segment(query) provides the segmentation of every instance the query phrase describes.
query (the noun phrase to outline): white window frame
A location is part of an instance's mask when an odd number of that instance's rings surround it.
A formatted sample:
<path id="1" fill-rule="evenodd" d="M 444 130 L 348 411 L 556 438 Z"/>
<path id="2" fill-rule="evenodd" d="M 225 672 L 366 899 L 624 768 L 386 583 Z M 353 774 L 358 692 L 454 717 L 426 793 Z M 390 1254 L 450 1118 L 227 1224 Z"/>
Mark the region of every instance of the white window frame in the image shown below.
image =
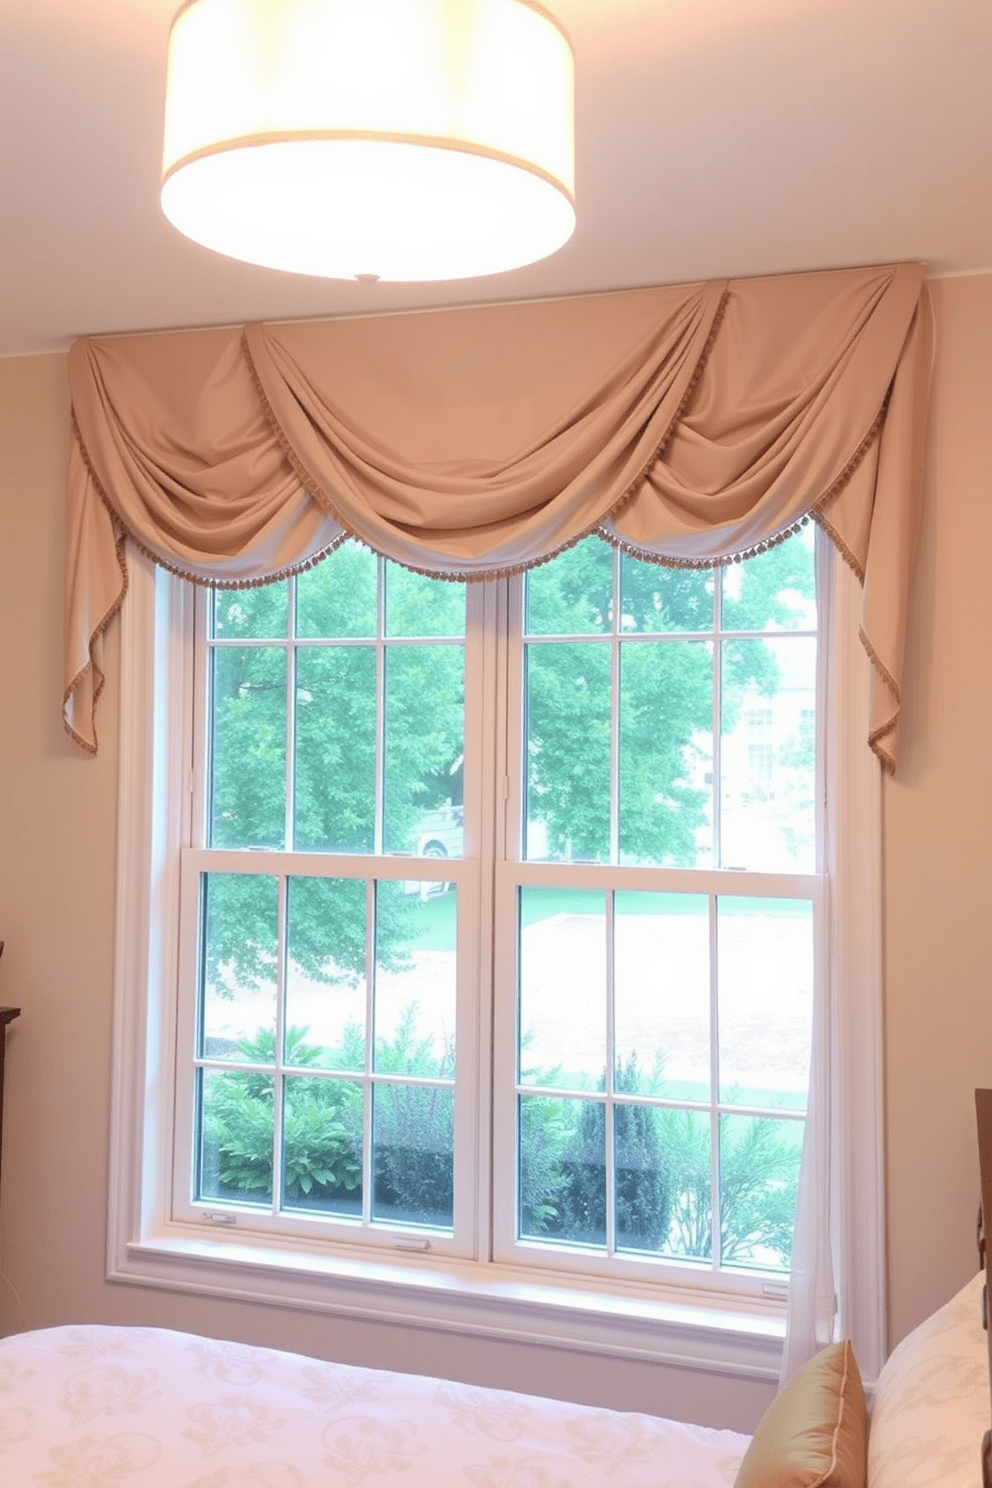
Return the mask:
<path id="1" fill-rule="evenodd" d="M 479 841 L 482 825 L 480 769 L 485 661 L 485 593 L 482 586 L 471 586 L 466 596 L 465 635 L 445 639 L 461 649 L 464 659 L 465 775 L 462 855 L 445 860 L 445 878 L 457 889 L 455 1133 L 453 1225 L 451 1231 L 424 1228 L 421 1232 L 377 1218 L 373 1226 L 328 1215 L 306 1217 L 304 1210 L 276 1214 L 275 1209 L 196 1197 L 193 1143 L 174 1141 L 172 1219 L 197 1224 L 207 1221 L 234 1231 L 241 1225 L 277 1240 L 291 1232 L 299 1241 L 366 1249 L 374 1256 L 393 1250 L 475 1260 L 480 1230 L 477 1212 L 480 1132 L 479 999 L 475 994 L 485 967 L 479 964 Z M 197 1021 L 202 876 L 211 873 L 236 873 L 275 877 L 280 882 L 280 906 L 287 879 L 298 876 L 352 878 L 368 886 L 369 881 L 433 881 L 438 866 L 382 851 L 381 772 L 377 783 L 376 852 L 350 853 L 254 848 L 250 852 L 206 846 L 209 808 L 206 769 L 196 771 L 188 793 L 189 819 L 180 856 L 179 976 L 176 997 L 178 1041 L 192 1049 Z M 246 643 L 221 640 L 194 648 L 192 760 L 209 758 L 211 647 Z M 178 1059 L 175 1072 L 176 1130 L 192 1132 L 196 1125 L 196 1079 L 193 1061 Z M 387 648 L 417 646 L 421 638 L 386 635 L 384 590 L 378 585 L 378 634 L 346 641 L 376 652 L 378 687 L 384 683 Z M 297 651 L 319 643 L 295 634 L 247 643 L 285 648 L 287 699 L 293 694 Z M 192 597 L 194 635 L 206 637 L 210 629 L 210 593 L 202 587 Z M 285 1005 L 280 954 L 276 1002 L 276 1045 L 280 1048 Z M 287 753 L 287 840 L 292 840 L 291 803 L 291 746 Z M 383 1077 L 375 1072 L 369 1048 L 367 1068 L 354 1074 L 368 1088 Z M 372 1102 L 365 1100 L 365 1154 L 369 1152 Z M 377 735 L 384 726 L 381 707 L 377 709 Z M 374 946 L 368 946 L 368 965 L 374 963 Z"/>
<path id="2" fill-rule="evenodd" d="M 171 1211 L 178 967 L 179 860 L 190 802 L 193 589 L 130 552 L 131 585 L 122 618 L 117 894 L 107 1276 L 111 1280 L 336 1314 L 724 1372 L 765 1381 L 777 1380 L 784 1333 L 784 1306 L 780 1295 L 717 1299 L 692 1285 L 556 1276 L 477 1258 L 344 1254 L 291 1238 L 239 1233 L 223 1220 L 176 1218 Z M 877 764 L 864 742 L 868 668 L 857 636 L 857 585 L 837 559 L 822 563 L 830 577 L 828 713 L 828 859 L 834 920 L 830 1015 L 837 1057 L 831 1061 L 834 1204 L 840 1328 L 854 1343 L 870 1384 L 884 1360 L 884 1200 L 882 1181 L 880 784 Z M 473 1198 L 478 1234 L 488 1234 L 490 1194 L 481 1178 Z M 487 726 L 494 723 L 501 673 L 483 676 Z M 491 1048 L 491 1008 L 482 1008 L 478 1049 Z M 487 1115 L 479 1112 L 478 1140 L 484 1149 L 490 1140 Z M 484 857 L 496 825 L 485 818 L 480 827 Z M 496 799 L 497 779 L 482 782 Z"/>
<path id="3" fill-rule="evenodd" d="M 516 901 L 518 889 L 554 885 L 603 892 L 669 892 L 709 898 L 711 949 L 711 1027 L 716 1030 L 715 946 L 717 931 L 717 900 L 738 897 L 795 898 L 810 903 L 812 940 L 821 945 L 828 912 L 824 871 L 774 873 L 754 869 L 637 867 L 619 862 L 618 778 L 614 772 L 611 859 L 609 863 L 547 862 L 525 858 L 523 848 L 525 807 L 524 718 L 525 651 L 530 644 L 557 644 L 563 638 L 527 635 L 525 625 L 525 586 L 521 576 L 509 584 L 506 635 L 508 692 L 505 756 L 497 765 L 507 781 L 506 804 L 497 821 L 495 986 L 502 989 L 517 985 Z M 781 1299 L 787 1284 L 781 1275 L 720 1268 L 714 1255 L 711 1262 L 688 1262 L 631 1252 L 563 1245 L 517 1234 L 517 1155 L 508 1138 L 517 1130 L 517 1093 L 538 1098 L 543 1089 L 517 1083 L 517 998 L 494 999 L 494 1058 L 493 1255 L 499 1262 L 601 1277 L 607 1286 L 624 1277 L 653 1287 L 690 1288 L 724 1306 L 728 1296 Z M 721 761 L 723 749 L 720 648 L 725 637 L 739 633 L 723 630 L 722 604 L 717 604 L 717 632 L 710 627 L 675 642 L 710 646 L 713 665 L 712 719 L 714 792 L 712 825 L 715 844 L 720 842 L 722 808 Z M 666 644 L 661 636 L 609 630 L 606 626 L 593 643 L 612 646 L 614 687 L 618 687 L 621 646 Z M 618 594 L 621 581 L 621 553 L 614 548 L 612 581 Z M 607 1173 L 612 1169 L 609 1103 L 606 1099 Z M 826 958 L 814 951 L 814 976 L 826 971 Z M 617 718 L 613 716 L 611 754 L 618 759 Z M 822 865 L 825 844 L 818 840 L 813 858 Z M 818 838 L 822 835 L 822 812 L 816 811 Z M 818 647 L 818 669 L 822 666 L 826 648 Z M 714 1078 L 712 1110 L 719 1106 Z M 826 576 L 818 573 L 818 588 L 822 591 Z M 717 1142 L 713 1141 L 714 1186 Z M 817 694 L 826 691 L 818 676 Z M 770 638 L 755 632 L 748 639 Z M 776 639 L 794 634 L 773 632 Z"/>

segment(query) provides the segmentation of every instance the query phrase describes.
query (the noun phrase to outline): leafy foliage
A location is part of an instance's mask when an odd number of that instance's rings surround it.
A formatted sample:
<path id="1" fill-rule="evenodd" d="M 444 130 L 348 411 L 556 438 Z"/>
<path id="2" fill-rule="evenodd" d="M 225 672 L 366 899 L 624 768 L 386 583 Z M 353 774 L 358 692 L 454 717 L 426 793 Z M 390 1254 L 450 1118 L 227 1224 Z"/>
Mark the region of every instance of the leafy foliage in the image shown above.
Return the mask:
<path id="1" fill-rule="evenodd" d="M 284 1183 L 287 1201 L 313 1195 L 332 1204 L 361 1187 L 362 1095 L 357 1083 L 328 1077 L 286 1077 L 283 1119 Z M 208 1073 L 203 1105 L 203 1147 L 207 1172 L 201 1173 L 201 1192 L 208 1197 L 236 1196 L 271 1201 L 273 1176 L 274 1076 L 261 1070 Z M 287 1035 L 287 1060 L 308 1068 L 320 1062 L 322 1050 L 305 1044 L 306 1029 L 291 1028 Z M 242 1059 L 272 1067 L 275 1037 L 268 1031 L 237 1045 Z"/>
<path id="2" fill-rule="evenodd" d="M 450 1087 L 377 1082 L 374 1099 L 374 1204 L 377 1215 L 450 1225 L 453 1201 L 453 1102 Z M 362 1095 L 358 1083 L 326 1075 L 307 1076 L 286 1074 L 283 1125 L 285 1202 L 304 1201 L 334 1212 L 349 1211 L 361 1197 Z M 253 1039 L 238 1042 L 240 1058 L 261 1067 L 253 1071 L 209 1072 L 204 1094 L 202 1195 L 206 1197 L 234 1197 L 272 1201 L 273 1108 L 275 1039 L 271 1031 L 262 1031 Z M 454 1068 L 453 1051 L 447 1050 L 439 1066 L 432 1039 L 417 1037 L 417 1007 L 409 1006 L 393 1039 L 377 1042 L 376 1068 L 379 1073 L 451 1079 Z M 299 1070 L 355 1066 L 355 1056 L 363 1042 L 358 1025 L 347 1025 L 339 1048 L 331 1051 L 307 1042 L 307 1028 L 287 1029 L 285 1063 Z"/>
<path id="3" fill-rule="evenodd" d="M 296 648 L 294 705 L 295 789 L 290 809 L 296 850 L 369 853 L 374 847 L 376 745 L 375 558 L 365 550 L 348 543 L 297 581 L 297 631 L 309 643 Z M 213 667 L 213 740 L 210 820 L 213 847 L 282 847 L 286 845 L 287 585 L 215 597 L 215 632 L 226 640 L 256 643 L 215 648 Z M 410 851 L 419 817 L 452 789 L 451 769 L 463 751 L 463 652 L 459 644 L 387 648 L 385 691 L 386 726 L 384 844 L 387 851 Z M 213 875 L 206 969 L 221 996 L 234 984 L 255 987 L 270 979 L 276 944 L 274 881 L 255 875 Z M 294 925 L 293 958 L 312 979 L 331 982 L 365 975 L 365 904 L 344 880 L 312 881 L 295 886 L 301 908 Z M 458 635 L 464 626 L 464 586 L 435 584 L 387 566 L 387 629 L 392 636 Z M 383 896 L 377 914 L 377 949 L 382 965 L 400 964 L 413 908 L 400 896 Z M 308 898 L 315 913 L 302 912 Z"/>
<path id="4" fill-rule="evenodd" d="M 712 625 L 714 575 L 691 570 L 669 569 L 624 555 L 621 563 L 620 622 L 621 645 L 619 712 L 620 740 L 620 859 L 683 867 L 695 863 L 697 830 L 704 824 L 709 792 L 697 783 L 709 760 L 714 657 L 703 633 Z M 545 822 L 551 855 L 603 862 L 609 857 L 610 657 L 607 649 L 585 638 L 604 634 L 612 624 L 611 551 L 598 538 L 589 538 L 528 576 L 527 634 L 564 637 L 552 644 L 532 643 L 528 648 L 528 809 L 531 819 Z M 733 569 L 734 584 L 722 583 L 724 625 L 754 631 L 795 624 L 796 610 L 812 597 L 812 574 L 808 553 L 794 542 L 781 544 Z M 723 657 L 722 726 L 732 729 L 747 692 L 773 693 L 779 680 L 775 654 L 760 641 L 727 643 Z"/>
<path id="5" fill-rule="evenodd" d="M 378 1084 L 375 1091 L 374 1186 L 374 1205 L 376 1217 L 451 1226 L 453 1213 L 454 1102 L 452 1089 L 433 1086 L 389 1085 Z"/>
<path id="6" fill-rule="evenodd" d="M 621 852 L 625 858 L 672 863 L 692 861 L 696 828 L 704 823 L 705 792 L 688 784 L 693 734 L 708 727 L 711 714 L 712 658 L 706 644 L 698 642 L 656 644 L 640 642 L 622 647 L 620 701 L 621 794 Z M 577 640 L 528 646 L 528 804 L 531 817 L 546 823 L 551 854 L 601 862 L 609 857 L 610 651 L 601 645 Z M 590 537 L 529 576 L 527 625 L 530 635 L 586 636 L 604 633 L 612 622 L 612 551 L 598 539 Z M 712 579 L 624 559 L 621 592 L 622 632 L 641 633 L 698 629 L 708 600 L 712 618 Z"/>
<path id="7" fill-rule="evenodd" d="M 379 1082 L 374 1095 L 374 1199 L 376 1216 L 418 1220 L 424 1223 L 451 1224 L 453 1212 L 454 1109 L 452 1089 L 435 1085 L 413 1085 Z M 376 1040 L 376 1072 L 431 1079 L 453 1080 L 455 1065 L 453 1047 L 446 1048 L 439 1061 L 432 1038 L 417 1037 L 417 1004 L 406 1008 L 393 1039 Z"/>
<path id="8" fill-rule="evenodd" d="M 707 641 L 696 638 L 712 620 L 714 575 L 663 567 L 624 556 L 621 566 L 620 634 L 641 639 L 622 646 L 620 698 L 620 850 L 623 861 L 683 865 L 695 861 L 696 833 L 705 820 L 708 791 L 697 783 L 712 716 L 713 657 Z M 296 655 L 294 842 L 298 850 L 370 852 L 375 842 L 375 560 L 366 550 L 347 543 L 297 582 L 297 630 L 307 642 Z M 211 838 L 214 847 L 282 847 L 286 839 L 286 652 L 287 588 L 282 585 L 216 597 L 215 630 L 229 644 L 217 649 L 214 661 Z M 609 857 L 610 651 L 582 639 L 528 646 L 528 806 L 531 819 L 545 823 L 551 855 L 601 861 Z M 386 664 L 385 850 L 410 851 L 419 818 L 456 790 L 463 746 L 463 653 L 457 645 L 389 648 Z M 612 622 L 612 550 L 591 537 L 528 576 L 528 634 L 567 637 L 601 636 Z M 221 991 L 232 981 L 255 987 L 268 978 L 275 951 L 274 881 L 253 875 L 216 875 L 207 968 Z M 793 542 L 780 545 L 734 569 L 735 584 L 723 584 L 724 621 L 743 630 L 789 625 L 813 586 L 808 554 Z M 340 880 L 324 888 L 300 887 L 299 897 L 325 898 L 319 913 L 298 915 L 292 955 L 308 976 L 325 981 L 364 975 L 365 908 Z M 464 622 L 464 586 L 434 582 L 386 565 L 387 631 L 390 637 L 457 636 Z M 774 654 L 759 641 L 741 641 L 724 648 L 723 723 L 729 728 L 748 689 L 771 693 L 778 677 Z M 411 908 L 397 896 L 380 908 L 376 944 L 384 962 L 402 947 Z M 661 645 L 646 636 L 687 636 Z"/>
<path id="9" fill-rule="evenodd" d="M 696 1259 L 710 1259 L 713 1245 L 710 1121 L 700 1112 L 619 1101 L 614 1105 L 615 1175 L 615 1229 L 619 1248 Z M 521 1098 L 520 1183 L 521 1234 L 527 1236 L 603 1246 L 606 1232 L 605 1118 L 602 1102 L 536 1094 Z M 720 1187 L 721 1257 L 723 1265 L 788 1267 L 791 1254 L 802 1124 L 769 1118 L 721 1117 Z M 642 1075 L 633 1058 L 616 1072 L 617 1094 L 666 1094 L 658 1074 Z M 541 1083 L 555 1084 L 555 1071 L 545 1071 Z"/>
<path id="10" fill-rule="evenodd" d="M 543 1181 L 544 1193 L 524 1217 L 524 1233 L 537 1232 L 602 1246 L 606 1239 L 605 1109 L 601 1101 L 538 1099 L 539 1106 L 558 1105 L 560 1117 L 578 1117 L 570 1127 L 544 1119 L 542 1176 L 529 1172 L 528 1185 Z M 615 1155 L 615 1227 L 618 1241 L 624 1248 L 659 1249 L 668 1234 L 672 1187 L 669 1155 L 663 1144 L 657 1109 L 620 1101 L 614 1105 L 613 1120 Z M 639 1093 L 641 1083 L 634 1055 L 625 1066 L 618 1068 L 615 1086 L 618 1093 Z M 528 1161 L 533 1163 L 535 1130 L 527 1134 Z"/>
<path id="11" fill-rule="evenodd" d="M 721 1117 L 720 1186 L 722 1264 L 748 1265 L 756 1249 L 775 1255 L 782 1266 L 789 1265 L 798 1184 L 799 1152 L 797 1141 L 803 1126 L 767 1118 Z M 708 1120 L 691 1111 L 667 1110 L 662 1114 L 666 1143 L 679 1157 L 673 1227 L 677 1253 L 690 1257 L 707 1258 L 712 1254 L 713 1228 L 710 1161 L 710 1129 Z"/>
<path id="12" fill-rule="evenodd" d="M 616 1155 L 615 1229 L 620 1248 L 704 1259 L 713 1254 L 709 1120 L 698 1113 L 619 1100 L 613 1108 Z M 602 1101 L 534 1095 L 521 1099 L 521 1232 L 526 1235 L 602 1246 L 606 1235 L 605 1121 Z M 373 1193 L 376 1217 L 449 1226 L 453 1211 L 453 1102 L 450 1087 L 381 1083 L 376 1086 Z M 748 1265 L 757 1253 L 785 1267 L 789 1262 L 797 1188 L 800 1124 L 763 1118 L 721 1117 L 721 1255 L 724 1264 Z M 362 1093 L 356 1082 L 325 1077 L 287 1076 L 284 1116 L 285 1196 L 288 1203 L 307 1201 L 331 1212 L 348 1212 L 361 1196 Z M 241 1057 L 262 1067 L 210 1075 L 204 1102 L 204 1196 L 271 1202 L 273 1129 L 273 1036 L 267 1032 L 238 1044 Z M 377 1046 L 378 1071 L 422 1078 L 439 1073 L 432 1041 L 416 1036 L 417 1009 L 409 1007 L 394 1038 Z M 287 1032 L 287 1062 L 306 1070 L 344 1059 L 344 1054 L 306 1043 L 305 1028 Z M 617 1071 L 616 1094 L 660 1093 L 656 1074 L 642 1076 L 633 1057 Z M 454 1061 L 449 1050 L 440 1077 L 451 1079 Z"/>
<path id="13" fill-rule="evenodd" d="M 708 808 L 707 764 L 713 693 L 713 574 L 669 569 L 623 556 L 619 597 L 613 598 L 611 549 L 592 537 L 528 576 L 527 795 L 529 820 L 543 823 L 551 855 L 602 861 L 609 857 L 610 649 L 594 642 L 609 631 L 619 603 L 620 854 L 622 862 L 691 865 Z M 295 739 L 294 795 L 286 800 L 288 588 L 284 585 L 215 598 L 215 631 L 226 641 L 214 658 L 210 839 L 215 847 L 284 847 L 288 820 L 298 850 L 371 852 L 375 838 L 375 675 L 376 565 L 369 552 L 349 543 L 296 582 L 297 647 L 291 736 Z M 616 1235 L 622 1247 L 702 1258 L 712 1253 L 710 1125 L 697 1114 L 621 1098 L 664 1094 L 664 1081 L 638 1070 L 633 1059 L 615 1074 Z M 383 834 L 386 851 L 410 851 L 424 812 L 456 797 L 464 741 L 462 648 L 435 640 L 419 647 L 386 646 Z M 283 1121 L 285 1194 L 342 1213 L 361 1197 L 362 1089 L 332 1070 L 363 1068 L 363 1033 L 349 1027 L 338 1065 L 296 1028 L 287 1040 Z M 520 1221 L 523 1234 L 604 1243 L 606 1222 L 604 1102 L 534 1095 L 520 1101 Z M 453 1100 L 447 1087 L 379 1081 L 374 1089 L 373 1204 L 377 1215 L 449 1224 L 453 1201 Z M 721 1248 L 725 1263 L 746 1264 L 756 1254 L 788 1261 L 798 1169 L 795 1122 L 724 1117 L 720 1153 Z M 205 1194 L 271 1201 L 274 1081 L 271 1034 L 238 1045 L 252 1071 L 210 1071 L 204 1078 L 201 1187 Z M 213 996 L 273 982 L 277 948 L 277 879 L 269 874 L 217 873 L 207 883 L 206 975 Z M 293 962 L 312 980 L 354 984 L 366 976 L 366 898 L 359 880 L 297 877 L 289 887 L 289 950 Z M 743 633 L 789 628 L 813 591 L 808 553 L 786 542 L 720 578 L 724 624 Z M 464 624 L 464 591 L 386 566 L 386 637 L 458 637 Z M 731 729 L 748 695 L 774 693 L 778 680 L 775 653 L 759 639 L 726 642 L 722 659 L 722 727 Z M 412 1008 L 392 1041 L 376 1041 L 376 1073 L 448 1080 L 454 1065 L 418 1036 Z M 376 899 L 376 955 L 386 969 L 404 965 L 414 906 L 396 885 Z M 797 765 L 812 757 L 812 733 L 797 742 Z"/>

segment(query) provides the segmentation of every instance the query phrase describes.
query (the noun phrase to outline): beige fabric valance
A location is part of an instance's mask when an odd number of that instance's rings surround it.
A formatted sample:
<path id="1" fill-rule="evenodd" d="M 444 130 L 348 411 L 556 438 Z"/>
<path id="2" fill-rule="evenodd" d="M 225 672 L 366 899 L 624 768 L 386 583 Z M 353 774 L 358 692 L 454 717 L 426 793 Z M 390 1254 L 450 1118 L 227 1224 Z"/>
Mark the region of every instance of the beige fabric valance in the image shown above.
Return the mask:
<path id="1" fill-rule="evenodd" d="M 480 578 L 532 566 L 591 532 L 661 562 L 705 567 L 759 549 L 811 514 L 828 532 L 864 583 L 863 636 L 875 673 L 868 738 L 887 769 L 894 766 L 907 597 L 920 510 L 931 329 L 921 267 L 901 265 L 753 280 L 740 280 L 483 308 L 76 341 L 69 354 L 73 425 L 68 494 L 66 727 L 83 748 L 96 752 L 95 709 L 102 683 L 102 637 L 125 597 L 127 541 L 189 579 L 235 587 L 259 583 L 305 568 L 350 533 L 402 565 L 448 577 Z"/>

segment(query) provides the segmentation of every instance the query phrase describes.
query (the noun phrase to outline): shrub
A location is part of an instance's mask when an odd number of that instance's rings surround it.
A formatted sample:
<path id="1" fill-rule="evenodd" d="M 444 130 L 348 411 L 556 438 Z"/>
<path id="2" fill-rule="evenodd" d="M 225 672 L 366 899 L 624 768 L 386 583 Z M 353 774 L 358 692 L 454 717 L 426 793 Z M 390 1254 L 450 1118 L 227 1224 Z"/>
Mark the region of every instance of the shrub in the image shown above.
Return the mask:
<path id="1" fill-rule="evenodd" d="M 374 1197 L 377 1211 L 394 1210 L 394 1217 L 445 1225 L 452 1224 L 453 1202 L 454 1103 L 452 1090 L 448 1087 L 378 1083 L 374 1094 Z M 449 1046 L 438 1056 L 433 1039 L 416 1036 L 418 1007 L 415 1003 L 406 1008 L 393 1040 L 377 1040 L 376 1065 L 377 1072 L 450 1080 L 454 1074 L 454 1052 Z"/>
<path id="2" fill-rule="evenodd" d="M 690 1258 L 710 1258 L 713 1246 L 710 1121 L 704 1113 L 653 1107 L 621 1099 L 614 1103 L 616 1241 L 624 1249 L 665 1251 Z M 540 1095 L 540 1084 L 553 1085 L 559 1071 L 544 1071 L 535 1092 L 520 1101 L 519 1227 L 524 1235 L 603 1245 L 606 1231 L 605 1116 L 601 1101 Z M 362 1030 L 350 1025 L 332 1054 L 306 1042 L 307 1028 L 287 1030 L 284 1121 L 284 1199 L 319 1208 L 353 1209 L 362 1184 L 362 1092 L 358 1081 L 327 1074 L 295 1073 L 333 1064 L 354 1068 L 365 1059 Z M 729 1264 L 789 1265 L 798 1180 L 800 1126 L 769 1118 L 721 1117 L 721 1256 Z M 376 1213 L 412 1222 L 451 1225 L 453 1212 L 454 1101 L 449 1085 L 378 1082 L 375 1088 L 373 1190 Z M 210 1073 L 204 1093 L 201 1194 L 271 1201 L 274 1079 L 267 1069 Z M 377 1073 L 450 1080 L 455 1072 L 453 1052 L 417 1035 L 417 1006 L 407 1008 L 393 1039 L 376 1043 Z M 663 1094 L 659 1070 L 643 1076 L 633 1056 L 616 1071 L 616 1095 Z M 274 1062 L 274 1034 L 262 1032 L 237 1046 L 244 1060 L 271 1068 Z"/>
<path id="3" fill-rule="evenodd" d="M 352 1081 L 324 1077 L 286 1076 L 283 1118 L 284 1190 L 286 1199 L 316 1198 L 333 1202 L 351 1194 L 361 1185 L 361 1089 Z M 211 1076 L 204 1095 L 204 1172 L 201 1176 L 201 1191 L 207 1192 L 216 1184 L 219 1193 L 271 1199 L 273 1179 L 273 1076 L 262 1071 L 235 1071 Z M 286 1038 L 287 1058 L 297 1066 L 312 1067 L 321 1061 L 323 1050 L 305 1043 L 306 1029 L 290 1028 Z M 240 1040 L 238 1048 L 243 1059 L 272 1064 L 274 1052 L 274 1034 L 262 1031 L 252 1040 Z"/>
<path id="4" fill-rule="evenodd" d="M 672 1205 L 672 1157 L 664 1145 L 658 1109 L 627 1102 L 616 1102 L 613 1111 L 615 1166 L 615 1229 L 617 1244 L 638 1249 L 658 1249 L 667 1239 Z M 577 1128 L 565 1144 L 557 1164 L 563 1180 L 559 1188 L 554 1219 L 548 1221 L 548 1231 L 568 1239 L 604 1244 L 606 1231 L 605 1140 L 605 1115 L 602 1103 L 586 1101 L 582 1104 Z M 614 1087 L 617 1094 L 639 1094 L 642 1082 L 634 1054 L 625 1065 L 618 1066 Z"/>
<path id="5" fill-rule="evenodd" d="M 799 1171 L 798 1137 L 803 1129 L 771 1118 L 721 1117 L 720 1185 L 722 1262 L 743 1265 L 753 1264 L 756 1251 L 761 1251 L 772 1264 L 789 1267 Z M 692 1112 L 668 1109 L 662 1113 L 664 1138 L 672 1166 L 675 1201 L 672 1219 L 672 1243 L 675 1254 L 706 1259 L 712 1255 L 711 1157 L 709 1119 Z"/>

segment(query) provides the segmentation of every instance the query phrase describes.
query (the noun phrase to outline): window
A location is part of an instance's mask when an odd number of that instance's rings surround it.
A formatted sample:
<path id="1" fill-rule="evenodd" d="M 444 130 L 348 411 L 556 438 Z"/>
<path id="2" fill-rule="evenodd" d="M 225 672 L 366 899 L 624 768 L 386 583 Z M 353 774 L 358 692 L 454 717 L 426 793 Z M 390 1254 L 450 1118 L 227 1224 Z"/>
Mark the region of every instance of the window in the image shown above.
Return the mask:
<path id="1" fill-rule="evenodd" d="M 499 1258 L 629 1276 L 691 1274 L 694 1285 L 760 1290 L 763 1276 L 788 1271 L 810 1047 L 815 917 L 821 914 L 813 805 L 815 760 L 812 748 L 782 773 L 805 776 L 800 809 L 784 788 L 778 809 L 756 810 L 739 788 L 737 763 L 747 701 L 755 695 L 778 704 L 788 684 L 812 703 L 817 692 L 813 535 L 804 533 L 748 563 L 714 573 L 660 568 L 589 541 L 528 575 L 510 612 L 507 849 L 497 854 L 496 1151 L 495 1251 Z"/>
<path id="2" fill-rule="evenodd" d="M 747 563 L 708 573 L 651 566 L 591 538 L 525 577 L 468 587 L 420 579 L 348 543 L 311 572 L 277 586 L 209 595 L 143 571 L 155 665 L 124 659 L 136 693 L 122 766 L 122 799 L 153 802 L 145 835 L 124 821 L 121 916 L 139 924 L 127 892 L 147 894 L 147 938 L 130 933 L 118 970 L 119 1097 L 116 1108 L 111 1275 L 383 1313 L 383 1287 L 439 1287 L 430 1310 L 453 1326 L 498 1331 L 524 1307 L 531 1335 L 625 1349 L 640 1325 L 638 1354 L 674 1347 L 660 1323 L 665 1299 L 745 1309 L 747 1367 L 775 1368 L 809 1076 L 813 979 L 832 977 L 821 809 L 824 771 L 812 528 Z M 698 1357 L 728 1361 L 727 1333 L 716 1327 Z M 754 789 L 755 730 L 772 744 Z M 388 1316 L 421 1315 L 390 1293 Z M 148 988 L 137 1011 L 124 988 Z"/>
<path id="3" fill-rule="evenodd" d="M 507 1263 L 631 1276 L 682 1266 L 732 1289 L 788 1269 L 808 1076 L 816 914 L 813 735 L 802 739 L 796 708 L 816 697 L 816 620 L 812 531 L 728 572 L 674 571 L 631 558 L 591 538 L 506 588 L 506 623 L 486 627 L 481 592 L 411 574 L 350 543 L 296 581 L 200 598 L 192 842 L 183 854 L 174 1213 L 194 1222 L 206 1211 L 258 1230 L 306 1236 L 315 1244 L 409 1246 L 472 1257 L 489 1252 L 489 1236 L 474 1232 L 470 1196 L 491 1178 L 476 1137 L 478 1104 L 493 1108 L 494 1255 Z M 738 766 L 743 735 L 750 763 L 755 718 L 777 716 L 780 766 L 759 799 Z M 482 722 L 479 677 L 503 640 L 507 678 L 488 733 Z M 477 1009 L 493 1003 L 493 1084 L 475 1073 Z M 481 782 L 504 779 L 507 809 L 494 815 Z M 488 945 L 495 947 L 495 986 L 478 972 Z M 487 809 L 494 826 L 490 862 L 480 852 Z"/>
<path id="4" fill-rule="evenodd" d="M 184 851 L 180 1039 L 189 1058 L 179 1061 L 174 1209 L 193 1220 L 207 1208 L 248 1225 L 309 1235 L 316 1241 L 398 1244 L 472 1255 L 470 1128 L 478 1097 L 471 1074 L 477 985 L 472 956 L 476 865 L 463 856 L 463 777 L 477 791 L 477 727 L 466 764 L 466 716 L 478 711 L 478 686 L 465 687 L 483 642 L 477 624 L 466 637 L 466 609 L 475 617 L 477 594 L 466 604 L 465 585 L 428 581 L 349 543 L 306 574 L 276 586 L 201 596 L 195 719 L 197 793 L 190 848 Z M 435 878 L 442 857 L 447 878 Z"/>

